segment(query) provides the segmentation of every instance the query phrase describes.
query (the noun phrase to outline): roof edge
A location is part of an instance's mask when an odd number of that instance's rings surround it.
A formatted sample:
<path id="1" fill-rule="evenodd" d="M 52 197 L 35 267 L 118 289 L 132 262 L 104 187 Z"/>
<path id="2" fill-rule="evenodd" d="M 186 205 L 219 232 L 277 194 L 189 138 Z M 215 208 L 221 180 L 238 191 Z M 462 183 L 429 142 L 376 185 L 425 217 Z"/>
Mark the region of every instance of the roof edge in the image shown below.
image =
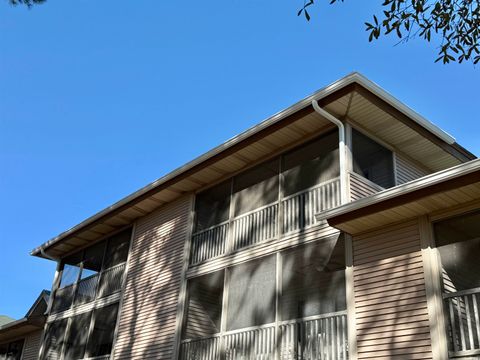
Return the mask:
<path id="1" fill-rule="evenodd" d="M 47 257 L 44 253 L 48 248 L 56 243 L 90 225 L 114 211 L 122 207 L 186 172 L 250 137 L 258 132 L 311 105 L 312 100 L 320 100 L 351 84 L 357 83 L 393 106 L 424 128 L 452 147 L 455 143 L 455 139 L 447 133 L 417 113 L 394 97 L 378 85 L 357 72 L 352 72 L 346 76 L 324 87 L 289 107 L 280 111 L 241 133 L 233 137 L 205 153 L 125 197 L 44 243 L 30 251 L 31 256 Z"/>

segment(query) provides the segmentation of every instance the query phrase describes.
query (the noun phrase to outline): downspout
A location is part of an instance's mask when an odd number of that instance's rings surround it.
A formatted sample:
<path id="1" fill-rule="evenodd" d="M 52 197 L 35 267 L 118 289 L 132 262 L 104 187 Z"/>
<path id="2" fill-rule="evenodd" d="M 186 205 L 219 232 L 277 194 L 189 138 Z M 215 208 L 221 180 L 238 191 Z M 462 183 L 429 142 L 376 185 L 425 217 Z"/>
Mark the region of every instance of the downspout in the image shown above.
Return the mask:
<path id="1" fill-rule="evenodd" d="M 337 126 L 339 131 L 339 156 L 340 178 L 340 188 L 341 204 L 345 204 L 348 202 L 347 185 L 347 180 L 345 138 L 345 129 L 344 125 L 341 121 L 319 106 L 318 102 L 316 100 L 312 100 L 312 105 L 315 111 L 323 117 Z"/>

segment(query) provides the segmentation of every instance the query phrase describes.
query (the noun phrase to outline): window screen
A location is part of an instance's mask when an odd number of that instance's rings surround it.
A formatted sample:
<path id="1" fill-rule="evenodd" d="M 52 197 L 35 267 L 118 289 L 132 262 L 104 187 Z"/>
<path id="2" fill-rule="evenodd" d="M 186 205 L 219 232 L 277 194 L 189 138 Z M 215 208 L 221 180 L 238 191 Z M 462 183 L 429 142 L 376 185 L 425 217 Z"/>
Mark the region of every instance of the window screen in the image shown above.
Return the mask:
<path id="1" fill-rule="evenodd" d="M 320 138 L 314 141 L 300 147 L 284 155 L 283 173 L 284 177 L 284 194 L 287 196 L 300 191 L 311 187 L 339 176 L 338 133 L 334 132 Z"/>
<path id="2" fill-rule="evenodd" d="M 67 319 L 63 319 L 50 323 L 47 327 L 44 339 L 44 345 L 45 349 L 43 355 L 43 360 L 56 360 L 60 359 L 67 325 Z"/>
<path id="3" fill-rule="evenodd" d="M 101 270 L 106 243 L 105 240 L 93 246 L 88 248 L 84 251 L 83 264 L 80 280 L 78 284 L 75 299 L 75 304 L 81 304 L 95 300 L 95 295 L 98 279 L 98 275 Z"/>
<path id="4" fill-rule="evenodd" d="M 8 347 L 8 351 L 6 355 L 6 359 L 9 360 L 20 360 L 21 358 L 24 341 L 22 338 L 21 340 L 15 341 L 10 343 Z"/>
<path id="5" fill-rule="evenodd" d="M 227 320 L 227 330 L 232 330 L 275 322 L 275 303 L 276 265 L 275 256 L 272 256 L 236 266 L 231 269 L 229 285 Z"/>
<path id="6" fill-rule="evenodd" d="M 91 317 L 91 313 L 84 313 L 70 318 L 70 327 L 68 339 L 67 338 L 65 349 L 65 359 L 83 359 L 85 352 L 85 347 L 87 340 L 90 324 Z"/>
<path id="7" fill-rule="evenodd" d="M 195 231 L 200 231 L 228 220 L 229 216 L 230 199 L 231 191 L 231 180 L 229 180 L 211 188 L 197 195 L 195 202 L 196 220 L 196 226 Z"/>
<path id="8" fill-rule="evenodd" d="M 94 325 L 92 333 L 88 343 L 88 353 L 89 357 L 107 355 L 111 353 L 112 345 L 118 310 L 118 304 L 114 304 L 95 310 L 94 315 Z"/>
<path id="9" fill-rule="evenodd" d="M 441 258 L 443 283 L 445 292 L 453 292 L 480 287 L 480 211 L 474 213 L 466 214 L 434 224 L 435 241 Z"/>
<path id="10" fill-rule="evenodd" d="M 234 214 L 237 216 L 271 203 L 278 201 L 279 173 L 279 159 L 276 159 L 262 164 L 244 172 L 234 178 Z"/>
<path id="11" fill-rule="evenodd" d="M 342 236 L 300 247 L 282 254 L 282 296 L 280 300 L 281 320 L 287 320 L 346 310 L 345 279 L 345 262 L 344 241 Z"/>
<path id="12" fill-rule="evenodd" d="M 353 171 L 384 188 L 395 186 L 393 166 L 393 156 L 392 152 L 356 130 L 352 129 L 352 143 L 353 147 L 352 151 L 353 159 Z"/>
<path id="13" fill-rule="evenodd" d="M 105 255 L 105 260 L 103 266 L 104 270 L 114 266 L 124 262 L 127 260 L 128 254 L 131 235 L 131 229 L 129 229 L 116 234 L 109 238 L 107 243 L 107 247 Z"/>
<path id="14" fill-rule="evenodd" d="M 187 317 L 184 332 L 184 338 L 191 339 L 210 336 L 220 332 L 221 322 L 223 296 L 224 276 L 224 271 L 220 271 L 215 273 L 209 274 L 190 280 L 188 286 L 188 292 L 189 296 L 188 300 Z"/>
<path id="15" fill-rule="evenodd" d="M 73 302 L 74 298 L 74 287 L 73 285 L 77 280 L 80 274 L 80 268 L 82 259 L 82 255 L 83 251 L 80 251 L 71 256 L 70 256 L 63 260 L 61 278 L 59 288 L 55 292 L 55 296 L 54 301 L 52 307 L 52 313 L 64 311 L 70 308 Z"/>

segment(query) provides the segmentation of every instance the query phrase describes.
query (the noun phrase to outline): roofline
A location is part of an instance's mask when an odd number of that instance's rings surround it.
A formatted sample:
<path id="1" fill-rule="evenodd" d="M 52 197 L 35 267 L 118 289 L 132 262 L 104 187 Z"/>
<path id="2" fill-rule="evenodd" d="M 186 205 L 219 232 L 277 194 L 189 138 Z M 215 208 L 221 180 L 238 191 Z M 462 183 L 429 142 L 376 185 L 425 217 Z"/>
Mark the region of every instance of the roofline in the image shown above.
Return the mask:
<path id="1" fill-rule="evenodd" d="M 77 232 L 145 194 L 178 177 L 196 166 L 201 164 L 261 131 L 279 122 L 285 118 L 311 105 L 312 100 L 320 100 L 351 84 L 357 83 L 364 87 L 382 99 L 398 109 L 418 124 L 430 132 L 449 145 L 455 146 L 455 139 L 450 135 L 429 121 L 401 102 L 379 86 L 356 71 L 346 76 L 317 91 L 289 107 L 277 113 L 216 147 L 173 171 L 147 185 L 97 213 L 32 250 L 30 254 L 34 256 L 42 256 L 46 249 L 65 238 Z"/>
<path id="2" fill-rule="evenodd" d="M 391 200 L 396 199 L 400 202 L 405 203 L 414 200 L 416 194 L 418 198 L 429 194 L 425 191 L 431 188 L 430 193 L 435 193 L 446 190 L 444 184 L 448 183 L 452 187 L 461 187 L 476 180 L 480 182 L 480 159 L 476 159 L 436 173 L 428 175 L 404 184 L 376 193 L 372 195 L 324 212 L 316 215 L 317 220 L 327 220 L 329 224 L 334 227 L 343 222 L 359 217 L 366 216 L 385 209 L 398 205 L 399 204 L 392 204 Z M 420 194 L 423 190 L 424 194 Z"/>

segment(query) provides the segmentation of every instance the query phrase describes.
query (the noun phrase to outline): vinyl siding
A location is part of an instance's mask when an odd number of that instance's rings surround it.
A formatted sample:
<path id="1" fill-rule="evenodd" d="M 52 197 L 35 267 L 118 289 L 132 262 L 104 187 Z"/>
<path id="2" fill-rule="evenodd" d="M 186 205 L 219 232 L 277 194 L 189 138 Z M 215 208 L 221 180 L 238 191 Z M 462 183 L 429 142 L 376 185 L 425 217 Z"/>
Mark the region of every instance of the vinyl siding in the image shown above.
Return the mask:
<path id="1" fill-rule="evenodd" d="M 37 360 L 39 356 L 40 346 L 41 344 L 42 330 L 38 330 L 29 334 L 25 339 L 25 342 L 23 351 L 22 356 L 22 360 Z"/>
<path id="2" fill-rule="evenodd" d="M 396 153 L 396 185 L 400 185 L 419 178 L 428 175 L 430 172 L 425 169 L 414 163 L 410 160 L 400 154 Z"/>
<path id="3" fill-rule="evenodd" d="M 367 179 L 360 175 L 355 173 L 349 173 L 350 191 L 350 201 L 354 201 L 374 194 L 384 189 L 378 185 L 373 183 Z"/>
<path id="4" fill-rule="evenodd" d="M 418 224 L 416 220 L 379 230 L 354 237 L 353 244 L 354 268 L 354 283 L 357 335 L 358 359 L 432 359 L 431 343 L 424 273 L 421 251 Z"/>
<path id="5" fill-rule="evenodd" d="M 179 295 L 182 272 L 184 249 L 189 226 L 189 215 L 191 208 L 191 197 L 184 197 L 144 217 L 137 222 L 129 261 L 127 278 L 114 353 L 116 359 L 171 359 L 174 343 L 177 304 Z"/>

